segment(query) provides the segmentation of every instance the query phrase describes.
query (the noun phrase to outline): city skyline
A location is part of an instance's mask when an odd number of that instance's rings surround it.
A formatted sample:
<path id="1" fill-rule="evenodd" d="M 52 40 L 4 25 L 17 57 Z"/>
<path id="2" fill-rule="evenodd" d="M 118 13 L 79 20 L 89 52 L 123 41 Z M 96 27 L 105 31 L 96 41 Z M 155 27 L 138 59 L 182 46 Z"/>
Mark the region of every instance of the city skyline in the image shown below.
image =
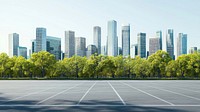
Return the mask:
<path id="1" fill-rule="evenodd" d="M 93 44 L 93 26 L 100 26 L 102 30 L 102 46 L 106 45 L 107 27 L 106 22 L 113 19 L 117 21 L 117 29 L 118 43 L 121 48 L 122 44 L 121 33 L 121 28 L 122 24 L 130 24 L 131 29 L 130 34 L 131 32 L 131 45 L 137 43 L 137 33 L 142 32 L 147 33 L 147 47 L 148 45 L 148 38 L 155 36 L 155 32 L 159 30 L 163 31 L 163 50 L 165 50 L 165 39 L 167 29 L 174 29 L 174 39 L 178 38 L 178 33 L 182 32 L 188 34 L 188 48 L 197 46 L 199 48 L 200 42 L 196 41 L 191 41 L 197 39 L 199 35 L 198 31 L 199 21 L 200 20 L 199 16 L 198 7 L 200 3 L 198 0 L 192 2 L 190 1 L 184 1 L 176 0 L 172 3 L 169 1 L 150 0 L 144 1 L 135 0 L 115 1 L 93 1 L 89 0 L 83 1 L 79 0 L 71 1 L 65 1 L 61 0 L 55 1 L 50 0 L 46 1 L 26 1 L 22 0 L 18 1 L 9 0 L 7 1 L 2 1 L 0 9 L 7 11 L 2 12 L 1 18 L 2 16 L 0 31 L 0 52 L 4 52 L 8 53 L 8 34 L 17 32 L 19 34 L 20 42 L 20 46 L 26 46 L 29 50 L 31 47 L 31 40 L 36 38 L 35 31 L 35 27 L 43 27 L 48 29 L 48 35 L 53 35 L 57 37 L 61 37 L 62 43 L 62 49 L 64 52 L 64 31 L 68 30 L 72 30 L 76 32 L 76 37 L 86 37 L 87 42 L 86 45 Z M 50 8 L 56 4 L 59 5 L 59 8 Z M 176 55 L 176 40 L 174 40 L 175 46 L 174 50 Z M 52 11 L 59 13 L 54 14 L 48 13 Z M 120 10 L 113 7 L 121 6 Z M 44 4 L 48 2 L 48 5 L 44 5 Z M 145 6 L 141 8 L 137 6 Z M 182 6 L 187 6 L 187 10 L 186 8 Z M 67 10 L 71 8 L 74 10 Z M 104 13 L 99 13 L 103 11 Z M 104 8 L 100 7 L 104 6 Z M 93 11 L 90 9 L 94 9 Z"/>

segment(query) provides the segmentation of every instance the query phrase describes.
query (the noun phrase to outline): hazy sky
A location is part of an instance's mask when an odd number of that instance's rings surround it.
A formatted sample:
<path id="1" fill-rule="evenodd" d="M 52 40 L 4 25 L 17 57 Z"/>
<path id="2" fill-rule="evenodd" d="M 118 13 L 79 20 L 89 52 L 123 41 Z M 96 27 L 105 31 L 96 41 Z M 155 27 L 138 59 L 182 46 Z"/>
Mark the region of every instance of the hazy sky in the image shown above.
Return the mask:
<path id="1" fill-rule="evenodd" d="M 0 52 L 8 52 L 8 34 L 16 32 L 20 35 L 20 45 L 25 46 L 29 48 L 31 47 L 31 40 L 35 38 L 36 27 L 43 27 L 47 28 L 47 35 L 52 36 L 60 37 L 62 40 L 62 50 L 64 50 L 64 30 L 71 30 L 75 31 L 75 36 L 78 37 L 79 36 L 86 37 L 87 45 L 92 44 L 93 36 L 93 26 L 100 26 L 102 29 L 102 43 L 104 46 L 106 42 L 107 28 L 107 20 L 116 20 L 118 27 L 117 26 L 119 41 L 119 46 L 121 46 L 121 25 L 130 23 L 131 27 L 131 44 L 137 43 L 136 41 L 137 33 L 142 32 L 147 33 L 147 38 L 155 36 L 155 32 L 158 30 L 162 30 L 163 32 L 164 47 L 165 49 L 166 31 L 169 28 L 173 28 L 175 33 L 175 46 L 178 33 L 182 32 L 188 34 L 188 48 L 194 46 L 200 47 L 200 0 L 0 0 Z"/>

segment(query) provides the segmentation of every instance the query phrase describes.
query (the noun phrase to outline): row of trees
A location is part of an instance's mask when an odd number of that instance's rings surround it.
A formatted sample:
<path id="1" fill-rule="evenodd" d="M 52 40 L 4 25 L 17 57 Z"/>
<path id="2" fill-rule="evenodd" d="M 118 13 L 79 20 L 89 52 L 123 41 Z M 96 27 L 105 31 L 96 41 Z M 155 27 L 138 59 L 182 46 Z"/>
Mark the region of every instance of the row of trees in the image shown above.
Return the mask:
<path id="1" fill-rule="evenodd" d="M 183 55 L 179 56 L 177 60 L 172 60 L 167 52 L 159 50 L 154 54 L 148 57 L 148 59 L 143 59 L 139 57 L 133 58 L 135 59 L 129 57 L 125 58 L 123 56 L 119 56 L 115 57 L 98 55 L 99 56 L 93 55 L 88 59 L 85 57 L 74 56 L 70 58 L 65 58 L 64 60 L 58 61 L 55 60 L 55 56 L 47 52 L 43 51 L 36 53 L 32 54 L 31 58 L 27 60 L 23 57 L 15 57 L 9 58 L 8 54 L 2 53 L 0 55 L 0 72 L 1 78 L 13 78 L 28 77 L 33 78 L 37 77 L 48 78 L 58 77 L 73 78 L 114 78 L 118 77 L 122 78 L 137 78 L 156 77 L 160 78 L 165 77 L 200 77 L 200 54 L 198 53 Z"/>

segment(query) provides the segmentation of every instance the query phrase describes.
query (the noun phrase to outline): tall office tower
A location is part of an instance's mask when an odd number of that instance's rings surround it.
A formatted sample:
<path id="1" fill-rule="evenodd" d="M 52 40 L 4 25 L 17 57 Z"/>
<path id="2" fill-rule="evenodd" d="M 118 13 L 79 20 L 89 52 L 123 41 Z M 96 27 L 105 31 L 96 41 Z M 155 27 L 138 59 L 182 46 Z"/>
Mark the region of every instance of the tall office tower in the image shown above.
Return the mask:
<path id="1" fill-rule="evenodd" d="M 9 34 L 9 55 L 10 57 L 17 56 L 18 56 L 18 52 L 19 40 L 19 34 L 15 33 L 11 33 L 13 34 Z"/>
<path id="2" fill-rule="evenodd" d="M 122 27 L 122 54 L 125 58 L 126 57 L 130 55 L 130 25 L 125 25 L 123 26 Z"/>
<path id="3" fill-rule="evenodd" d="M 32 53 L 36 52 L 36 39 L 35 39 L 31 41 L 32 45 L 31 52 L 32 50 Z"/>
<path id="4" fill-rule="evenodd" d="M 27 59 L 27 47 L 24 47 L 18 46 L 18 56 L 22 56 Z"/>
<path id="5" fill-rule="evenodd" d="M 174 34 L 172 33 L 174 33 L 173 29 L 168 29 L 166 37 L 166 47 L 167 51 L 173 60 L 174 58 L 175 60 L 174 51 L 174 42 L 173 37 L 174 39 Z"/>
<path id="6" fill-rule="evenodd" d="M 160 48 L 158 49 L 162 50 L 162 31 L 157 31 L 156 34 L 156 38 L 160 38 L 159 39 Z"/>
<path id="7" fill-rule="evenodd" d="M 48 52 L 54 55 L 55 55 L 56 60 L 61 60 L 61 38 L 54 37 L 50 36 L 47 36 L 46 41 L 47 39 L 47 47 L 46 47 Z"/>
<path id="8" fill-rule="evenodd" d="M 101 53 L 102 55 L 106 55 L 106 46 L 101 46 Z"/>
<path id="9" fill-rule="evenodd" d="M 183 54 L 187 54 L 187 34 L 179 33 L 179 34 L 177 38 L 177 57 Z"/>
<path id="10" fill-rule="evenodd" d="M 36 28 L 36 52 L 42 51 L 46 51 L 46 28 Z"/>
<path id="11" fill-rule="evenodd" d="M 101 27 L 97 26 L 96 25 L 93 29 L 93 42 L 96 47 L 98 51 L 97 50 L 98 54 L 101 54 Z"/>
<path id="12" fill-rule="evenodd" d="M 97 53 L 98 49 L 97 51 L 96 45 L 88 45 L 87 48 L 86 55 L 88 58 L 92 55 L 96 53 Z"/>
<path id="13" fill-rule="evenodd" d="M 160 38 L 156 38 L 158 37 L 154 38 L 149 38 L 149 55 L 151 55 L 155 53 L 159 50 L 160 50 Z"/>
<path id="14" fill-rule="evenodd" d="M 75 40 L 75 55 L 80 56 L 85 56 L 86 54 L 86 38 L 82 37 L 76 37 Z"/>
<path id="15" fill-rule="evenodd" d="M 134 44 L 131 46 L 130 53 L 131 58 L 135 58 L 138 54 L 138 44 Z"/>
<path id="16" fill-rule="evenodd" d="M 118 54 L 118 44 L 117 29 L 117 22 L 114 20 L 110 20 L 112 21 L 108 21 L 107 32 L 108 33 L 107 38 L 107 55 L 110 56 L 117 56 Z"/>
<path id="17" fill-rule="evenodd" d="M 191 47 L 189 51 L 190 54 L 197 52 L 197 47 Z"/>
<path id="18" fill-rule="evenodd" d="M 142 58 L 146 58 L 146 33 L 138 33 L 137 37 L 138 49 L 138 56 L 140 56 Z"/>
<path id="19" fill-rule="evenodd" d="M 68 58 L 73 56 L 74 54 L 75 56 L 75 32 L 73 31 L 65 31 L 65 57 L 69 57 Z"/>

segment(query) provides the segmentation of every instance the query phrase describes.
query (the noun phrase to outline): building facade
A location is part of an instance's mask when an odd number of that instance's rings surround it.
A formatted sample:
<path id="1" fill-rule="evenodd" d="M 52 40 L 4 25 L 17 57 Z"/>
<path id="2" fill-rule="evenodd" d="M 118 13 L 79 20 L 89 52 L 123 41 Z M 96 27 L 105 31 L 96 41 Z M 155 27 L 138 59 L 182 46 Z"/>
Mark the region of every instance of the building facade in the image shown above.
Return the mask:
<path id="1" fill-rule="evenodd" d="M 138 49 L 138 56 L 140 56 L 142 58 L 146 58 L 146 33 L 138 33 L 137 37 Z"/>
<path id="2" fill-rule="evenodd" d="M 122 27 L 122 54 L 125 58 L 126 57 L 130 55 L 130 25 L 125 25 L 123 26 Z"/>
<path id="3" fill-rule="evenodd" d="M 27 59 L 27 47 L 23 47 L 19 46 L 18 49 L 18 56 L 22 56 Z"/>
<path id="4" fill-rule="evenodd" d="M 34 51 L 38 52 L 41 51 L 46 51 L 46 28 L 36 28 L 36 50 Z"/>
<path id="5" fill-rule="evenodd" d="M 78 56 L 82 56 L 82 57 L 86 56 L 86 38 L 82 37 L 76 37 L 75 40 L 75 55 Z"/>
<path id="6" fill-rule="evenodd" d="M 96 45 L 89 45 L 87 46 L 86 55 L 88 58 L 92 55 L 96 53 L 97 53 L 98 49 L 97 51 Z"/>
<path id="7" fill-rule="evenodd" d="M 106 46 L 101 46 L 101 55 L 106 55 Z"/>
<path id="8" fill-rule="evenodd" d="M 65 31 L 65 57 L 69 57 L 68 58 L 73 56 L 74 54 L 75 56 L 75 32 L 73 31 Z"/>
<path id="9" fill-rule="evenodd" d="M 162 31 L 157 31 L 156 34 L 156 38 L 159 38 L 160 50 L 162 50 Z"/>
<path id="10" fill-rule="evenodd" d="M 54 55 L 55 55 L 56 60 L 61 60 L 61 38 L 54 37 L 50 36 L 47 36 L 46 40 L 46 44 L 47 46 L 46 47 L 48 52 Z"/>
<path id="11" fill-rule="evenodd" d="M 156 38 L 158 37 L 154 38 L 149 38 L 149 55 L 151 55 L 155 53 L 159 50 L 160 50 L 160 38 Z"/>
<path id="12" fill-rule="evenodd" d="M 97 49 L 97 53 L 100 54 L 101 54 L 101 27 L 97 26 L 96 25 L 93 29 L 93 42 Z"/>
<path id="13" fill-rule="evenodd" d="M 108 33 L 107 38 L 107 55 L 110 56 L 117 56 L 118 54 L 118 44 L 117 29 L 117 22 L 114 20 L 110 20 L 112 21 L 108 21 L 108 25 L 107 30 L 108 30 L 107 33 Z"/>
<path id="14" fill-rule="evenodd" d="M 187 34 L 179 33 L 179 34 L 177 38 L 177 57 L 183 54 L 187 54 Z"/>
<path id="15" fill-rule="evenodd" d="M 167 30 L 166 41 L 166 49 L 172 59 L 175 59 L 174 52 L 174 33 L 173 29 L 169 29 Z"/>
<path id="16" fill-rule="evenodd" d="M 198 52 L 197 51 L 197 47 L 191 47 L 189 51 L 190 54 Z"/>
<path id="17" fill-rule="evenodd" d="M 131 46 L 130 53 L 131 58 L 135 58 L 138 54 L 138 44 L 134 44 Z"/>
<path id="18" fill-rule="evenodd" d="M 15 33 L 11 33 L 13 34 L 9 34 L 9 56 L 11 57 L 15 56 L 18 56 L 18 52 L 19 42 L 19 34 Z"/>

